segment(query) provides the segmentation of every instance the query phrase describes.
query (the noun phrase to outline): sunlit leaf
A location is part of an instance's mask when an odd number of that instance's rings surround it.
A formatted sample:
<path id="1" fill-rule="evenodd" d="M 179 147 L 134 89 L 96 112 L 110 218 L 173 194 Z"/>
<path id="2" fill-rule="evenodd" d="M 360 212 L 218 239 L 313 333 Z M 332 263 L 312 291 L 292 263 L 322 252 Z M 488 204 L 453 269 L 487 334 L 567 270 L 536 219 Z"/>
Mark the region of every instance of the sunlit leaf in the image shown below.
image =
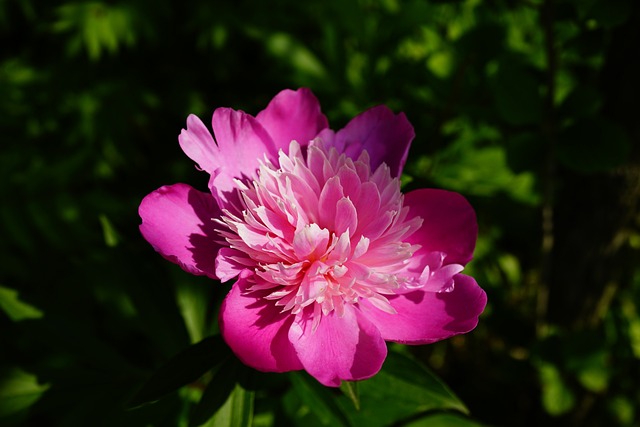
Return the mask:
<path id="1" fill-rule="evenodd" d="M 548 363 L 543 363 L 539 368 L 539 373 L 542 389 L 542 402 L 545 409 L 550 415 L 557 416 L 564 414 L 571 410 L 575 404 L 575 395 L 565 381 L 557 367 Z"/>
<path id="2" fill-rule="evenodd" d="M 246 390 L 237 384 L 223 405 L 207 423 L 202 425 L 208 427 L 250 427 L 252 423 L 254 404 L 254 392 Z"/>
<path id="3" fill-rule="evenodd" d="M 635 318 L 630 320 L 629 327 L 629 334 L 631 347 L 634 355 L 636 359 L 640 359 L 640 318 Z"/>
<path id="4" fill-rule="evenodd" d="M 606 347 L 602 345 L 603 337 L 595 331 L 584 330 L 570 335 L 564 338 L 566 366 L 567 370 L 575 374 L 582 386 L 591 391 L 596 392 L 603 392 L 608 386 L 611 375 L 610 359 Z"/>
<path id="5" fill-rule="evenodd" d="M 391 425 L 395 420 L 409 418 L 429 411 L 440 410 L 450 410 L 468 413 L 467 408 L 434 374 L 423 365 L 408 356 L 390 351 L 381 371 L 372 378 L 358 383 L 361 409 L 357 412 L 347 397 L 343 396 L 339 401 L 340 405 L 349 417 L 353 425 L 366 425 L 371 427 Z"/>
<path id="6" fill-rule="evenodd" d="M 340 387 L 341 391 L 352 401 L 356 410 L 360 410 L 360 403 L 358 387 L 358 382 L 350 381 L 343 381 Z"/>
<path id="7" fill-rule="evenodd" d="M 633 425 L 633 421 L 637 410 L 637 404 L 630 399 L 624 396 L 615 396 L 606 400 L 609 411 L 617 422 L 622 426 L 629 426 Z"/>
<path id="8" fill-rule="evenodd" d="M 294 73 L 296 77 L 306 84 L 326 77 L 327 72 L 324 66 L 317 56 L 304 44 L 300 40 L 285 32 L 276 32 L 269 34 L 253 29 L 248 29 L 249 34 L 264 43 L 266 48 L 269 53 L 288 66 Z"/>
<path id="9" fill-rule="evenodd" d="M 525 203 L 534 204 L 538 201 L 538 196 L 535 191 L 533 175 L 529 172 L 515 174 L 507 164 L 507 154 L 505 148 L 493 140 L 500 139 L 500 134 L 495 128 L 480 124 L 473 124 L 463 119 L 447 122 L 443 130 L 455 140 L 442 150 L 431 160 L 430 164 L 422 166 L 419 161 L 414 170 L 417 175 L 425 175 L 442 187 L 462 192 L 466 194 L 485 196 L 501 193 L 507 193 L 514 199 Z"/>
<path id="10" fill-rule="evenodd" d="M 44 392 L 49 388 L 49 384 L 39 384 L 37 377 L 19 368 L 11 368 L 13 369 L 0 370 L 0 418 L 7 417 L 17 413 L 26 409 L 38 401 Z"/>
<path id="11" fill-rule="evenodd" d="M 211 287 L 185 280 L 184 275 L 180 274 L 176 279 L 176 300 L 188 331 L 192 342 L 197 342 L 203 339 L 209 332 L 207 328 L 210 322 L 210 309 L 212 304 L 211 297 Z"/>
<path id="12" fill-rule="evenodd" d="M 98 216 L 102 227 L 104 239 L 106 246 L 110 247 L 114 247 L 118 245 L 119 239 L 118 233 L 106 215 L 102 214 Z"/>
<path id="13" fill-rule="evenodd" d="M 53 31 L 58 32 L 72 32 L 69 48 L 74 54 L 80 44 L 84 44 L 91 59 L 96 60 L 100 58 L 103 51 L 116 52 L 121 44 L 132 45 L 136 39 L 135 33 L 134 16 L 131 9 L 99 2 L 88 2 L 90 3 L 64 4 L 57 9 L 58 20 L 53 24 Z"/>
<path id="14" fill-rule="evenodd" d="M 546 65 L 544 41 L 544 30 L 540 24 L 540 8 L 534 7 L 521 7 L 519 8 L 512 8 L 504 13 L 502 17 L 507 23 L 506 28 L 507 35 L 506 40 L 507 44 L 511 50 L 524 54 L 526 58 L 530 63 L 539 68 L 543 68 Z"/>
<path id="15" fill-rule="evenodd" d="M 0 309 L 13 321 L 19 321 L 27 319 L 37 319 L 43 317 L 43 312 L 37 308 L 24 302 L 19 299 L 17 290 L 1 286 L 0 287 Z"/>
<path id="16" fill-rule="evenodd" d="M 482 427 L 482 424 L 476 422 L 458 414 L 446 413 L 440 413 L 420 418 L 420 419 L 403 424 L 404 427 Z"/>
<path id="17" fill-rule="evenodd" d="M 444 50 L 439 52 L 435 53 L 428 59 L 427 64 L 428 68 L 437 76 L 441 78 L 449 77 L 453 69 L 454 65 L 454 60 L 452 52 Z"/>

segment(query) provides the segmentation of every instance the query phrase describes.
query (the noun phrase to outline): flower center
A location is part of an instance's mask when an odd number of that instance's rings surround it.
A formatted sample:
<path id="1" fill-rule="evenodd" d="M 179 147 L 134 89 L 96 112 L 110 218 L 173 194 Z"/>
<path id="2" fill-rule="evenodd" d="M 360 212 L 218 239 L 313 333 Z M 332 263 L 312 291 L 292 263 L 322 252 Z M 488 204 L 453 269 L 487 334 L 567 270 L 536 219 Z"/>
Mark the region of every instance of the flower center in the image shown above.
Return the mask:
<path id="1" fill-rule="evenodd" d="M 394 294 L 408 280 L 401 274 L 418 246 L 404 242 L 423 222 L 418 216 L 407 220 L 408 208 L 404 206 L 398 178 L 391 178 L 389 167 L 383 164 L 372 172 L 368 154 L 365 150 L 355 161 L 333 148 L 326 148 L 320 140 L 313 140 L 306 150 L 306 157 L 297 141 L 291 141 L 288 155 L 280 150 L 277 167 L 266 160 L 260 165 L 255 181 L 238 183 L 242 212 L 225 211 L 220 221 L 227 229 L 219 231 L 232 248 L 245 255 L 235 260 L 255 271 L 255 283 L 249 291 L 264 291 L 264 299 L 272 300 L 285 311 L 296 314 L 311 306 L 316 319 L 335 311 L 341 317 L 346 304 L 357 304 L 363 297 L 380 309 L 390 313 L 395 313 L 386 296 Z"/>

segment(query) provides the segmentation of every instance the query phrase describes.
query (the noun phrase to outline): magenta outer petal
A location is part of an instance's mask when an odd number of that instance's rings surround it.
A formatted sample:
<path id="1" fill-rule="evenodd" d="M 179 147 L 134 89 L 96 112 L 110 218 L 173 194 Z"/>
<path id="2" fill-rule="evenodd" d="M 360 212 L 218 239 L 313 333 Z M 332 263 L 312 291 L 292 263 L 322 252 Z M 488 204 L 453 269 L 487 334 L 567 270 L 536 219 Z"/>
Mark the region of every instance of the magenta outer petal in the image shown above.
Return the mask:
<path id="1" fill-rule="evenodd" d="M 310 90 L 306 88 L 301 88 L 296 91 L 290 90 L 284 90 L 275 96 L 265 109 L 257 117 L 257 121 L 267 130 L 275 144 L 276 149 L 282 149 L 287 153 L 290 141 L 295 140 L 302 146 L 306 146 L 310 140 L 314 139 L 320 131 L 328 127 L 327 118 L 322 114 L 319 102 Z"/>
<path id="2" fill-rule="evenodd" d="M 251 286 L 247 279 L 252 274 L 249 270 L 245 270 L 234 285 L 223 302 L 220 313 L 220 328 L 223 337 L 232 350 L 243 363 L 260 371 L 273 372 L 283 372 L 302 369 L 303 368 L 288 337 L 288 332 L 294 317 L 288 313 L 280 313 L 280 309 L 271 301 L 261 298 L 265 294 L 260 292 L 248 292 L 247 288 Z"/>
<path id="3" fill-rule="evenodd" d="M 219 216 L 220 212 L 216 202 L 210 194 L 198 191 L 186 184 L 176 184 L 169 186 L 164 186 L 146 196 L 142 201 L 139 208 L 139 214 L 142 219 L 140 230 L 146 240 L 166 259 L 179 265 L 186 271 L 198 275 L 206 275 L 215 279 L 215 259 L 220 246 L 214 241 L 219 238 L 211 219 Z"/>
<path id="4" fill-rule="evenodd" d="M 316 330 L 312 331 L 312 318 L 304 319 L 300 315 L 290 329 L 289 336 L 306 371 L 324 385 L 336 387 L 340 386 L 342 380 L 348 381 L 366 379 L 376 374 L 380 369 L 386 357 L 387 351 L 386 345 L 377 328 L 356 309 L 351 306 L 346 306 L 343 317 L 339 317 L 334 311 L 327 316 L 323 316 Z"/>
<path id="5" fill-rule="evenodd" d="M 474 210 L 464 197 L 457 193 L 443 190 L 431 189 L 418 189 L 405 194 L 404 205 L 410 207 L 408 218 L 419 216 L 423 219 L 422 227 L 405 240 L 410 243 L 422 245 L 420 249 L 415 253 L 411 262 L 411 268 L 417 268 L 422 254 L 436 251 L 445 253 L 444 265 L 455 263 L 464 265 L 472 259 L 478 232 L 477 222 Z"/>
<path id="6" fill-rule="evenodd" d="M 389 166 L 393 177 L 399 177 L 406 161 L 411 142 L 415 136 L 415 131 L 403 112 L 397 115 L 385 106 L 378 106 L 365 111 L 354 118 L 341 130 L 336 133 L 333 143 L 339 152 L 343 152 L 353 159 L 357 158 L 365 148 L 370 156 L 372 170 L 376 169 L 380 164 L 385 163 Z M 330 134 L 322 134 L 327 142 L 331 140 Z"/>
<path id="7" fill-rule="evenodd" d="M 377 327 L 385 340 L 408 344 L 426 344 L 436 342 L 458 334 L 469 332 L 477 325 L 479 316 L 485 308 L 487 300 L 485 293 L 470 276 L 459 274 L 455 277 L 455 287 L 453 291 L 437 293 L 418 291 L 389 298 L 390 303 L 396 310 L 398 314 L 389 314 L 378 309 L 365 300 L 361 301 L 360 306 L 362 311 Z"/>

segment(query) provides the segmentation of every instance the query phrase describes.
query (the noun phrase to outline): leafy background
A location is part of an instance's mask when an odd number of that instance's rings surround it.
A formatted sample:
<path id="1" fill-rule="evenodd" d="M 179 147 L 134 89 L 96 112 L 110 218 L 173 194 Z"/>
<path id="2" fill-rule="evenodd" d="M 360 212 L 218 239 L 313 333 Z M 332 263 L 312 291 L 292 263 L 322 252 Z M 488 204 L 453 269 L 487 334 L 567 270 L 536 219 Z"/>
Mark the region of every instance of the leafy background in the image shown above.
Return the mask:
<path id="1" fill-rule="evenodd" d="M 399 0 L 230 2 L 143 0 L 98 2 L 7 0 L 0 1 L 0 151 L 0 424 L 50 426 L 296 425 L 519 426 L 631 426 L 640 424 L 640 249 L 638 139 L 640 8 L 634 0 L 482 0 L 446 1 Z M 284 375 L 257 374 L 239 365 L 216 336 L 216 308 L 228 288 L 208 279 L 190 276 L 157 255 L 139 235 L 137 207 L 142 197 L 161 185 L 184 181 L 203 189 L 207 180 L 180 151 L 176 139 L 190 112 L 207 120 L 216 106 L 229 106 L 255 114 L 282 88 L 308 86 L 317 94 L 335 130 L 365 108 L 381 102 L 407 114 L 417 133 L 403 181 L 406 188 L 441 187 L 464 193 L 477 210 L 481 230 L 475 259 L 468 268 L 488 293 L 489 304 L 475 332 L 430 346 L 411 348 L 395 346 L 380 376 L 339 391 L 325 389 L 303 373 Z"/>

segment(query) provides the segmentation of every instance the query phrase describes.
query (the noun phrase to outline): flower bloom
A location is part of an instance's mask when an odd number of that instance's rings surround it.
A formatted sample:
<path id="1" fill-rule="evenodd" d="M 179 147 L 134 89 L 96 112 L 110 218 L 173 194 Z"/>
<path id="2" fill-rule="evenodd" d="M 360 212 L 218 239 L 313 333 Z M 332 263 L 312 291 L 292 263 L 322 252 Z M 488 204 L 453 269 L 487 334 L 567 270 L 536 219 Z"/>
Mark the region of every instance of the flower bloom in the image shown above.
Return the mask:
<path id="1" fill-rule="evenodd" d="M 280 372 L 304 369 L 326 386 L 339 386 L 342 381 L 369 378 L 379 371 L 387 353 L 386 341 L 410 344 L 430 343 L 473 330 L 486 303 L 486 295 L 473 278 L 460 273 L 472 256 L 478 229 L 473 209 L 460 194 L 427 188 L 401 194 L 399 179 L 415 131 L 403 114 L 396 115 L 382 105 L 360 114 L 338 132 L 330 130 L 316 98 L 308 89 L 281 91 L 256 118 L 241 111 L 218 107 L 212 117 L 213 136 L 196 116 L 191 115 L 178 140 L 184 152 L 210 175 L 208 194 L 183 184 L 162 187 L 144 198 L 139 208 L 142 235 L 161 255 L 191 273 L 234 282 L 220 309 L 220 331 L 233 352 L 246 364 L 261 371 Z"/>

